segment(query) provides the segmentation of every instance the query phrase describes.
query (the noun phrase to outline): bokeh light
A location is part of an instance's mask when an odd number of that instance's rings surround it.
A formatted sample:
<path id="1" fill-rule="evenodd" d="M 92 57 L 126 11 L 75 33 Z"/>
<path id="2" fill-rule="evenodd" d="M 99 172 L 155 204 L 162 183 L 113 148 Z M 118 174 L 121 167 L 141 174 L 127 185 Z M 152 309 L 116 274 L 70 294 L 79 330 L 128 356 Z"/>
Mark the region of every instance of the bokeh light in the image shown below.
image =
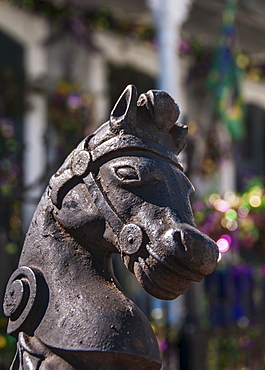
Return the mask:
<path id="1" fill-rule="evenodd" d="M 213 193 L 215 194 L 211 194 L 209 198 L 209 203 L 214 206 L 215 203 L 219 200 L 220 200 L 220 195 L 218 194 Z"/>
<path id="2" fill-rule="evenodd" d="M 221 221 L 221 225 L 225 228 L 227 228 L 227 226 L 228 220 L 224 217 Z"/>
<path id="3" fill-rule="evenodd" d="M 228 202 L 232 207 L 235 207 L 239 205 L 240 199 L 233 191 L 227 191 L 224 195 L 224 200 Z"/>
<path id="4" fill-rule="evenodd" d="M 79 94 L 72 94 L 68 97 L 67 101 L 67 105 L 69 110 L 72 111 L 76 111 L 80 106 L 81 102 L 81 98 Z"/>
<path id="5" fill-rule="evenodd" d="M 252 195 L 249 200 L 249 204 L 253 207 L 255 208 L 260 206 L 262 201 L 261 202 L 261 197 L 258 195 Z"/>
<path id="6" fill-rule="evenodd" d="M 220 254 L 221 253 L 224 253 L 228 251 L 230 248 L 230 244 L 228 240 L 223 236 L 219 239 L 218 239 L 216 243 L 219 249 Z"/>
<path id="7" fill-rule="evenodd" d="M 5 346 L 6 348 L 7 342 L 7 341 L 5 337 L 6 336 L 0 335 L 0 349 L 4 348 Z"/>
<path id="8" fill-rule="evenodd" d="M 244 218 L 248 216 L 249 212 L 249 210 L 247 206 L 245 205 L 243 205 L 239 208 L 238 213 L 239 217 Z"/>
<path id="9" fill-rule="evenodd" d="M 230 245 L 232 243 L 232 239 L 230 235 L 226 234 L 225 234 L 221 236 L 221 238 L 226 239 Z"/>
<path id="10" fill-rule="evenodd" d="M 233 209 L 228 209 L 230 210 L 226 211 L 225 216 L 228 221 L 231 221 L 236 220 L 238 216 L 236 211 Z"/>
<path id="11" fill-rule="evenodd" d="M 257 195 L 261 197 L 263 193 L 263 188 L 259 186 L 255 185 L 257 186 L 253 186 L 250 190 L 249 193 L 252 195 Z"/>
<path id="12" fill-rule="evenodd" d="M 151 312 L 151 314 L 152 318 L 156 320 L 160 320 L 164 318 L 165 314 L 164 310 L 161 308 L 154 308 Z"/>
<path id="13" fill-rule="evenodd" d="M 214 207 L 219 211 L 223 213 L 227 212 L 231 207 L 229 203 L 226 201 L 222 199 L 217 200 L 214 204 Z"/>
<path id="14" fill-rule="evenodd" d="M 226 224 L 227 229 L 231 231 L 235 231 L 238 227 L 238 222 L 234 220 L 230 220 L 227 222 L 227 226 Z"/>
<path id="15" fill-rule="evenodd" d="M 249 326 L 250 322 L 248 318 L 249 317 L 243 316 L 242 316 L 238 319 L 237 323 L 238 327 L 242 329 L 246 329 Z"/>
<path id="16" fill-rule="evenodd" d="M 249 57 L 241 53 L 237 56 L 236 60 L 236 64 L 237 62 L 238 67 L 244 69 L 249 65 L 250 61 Z"/>

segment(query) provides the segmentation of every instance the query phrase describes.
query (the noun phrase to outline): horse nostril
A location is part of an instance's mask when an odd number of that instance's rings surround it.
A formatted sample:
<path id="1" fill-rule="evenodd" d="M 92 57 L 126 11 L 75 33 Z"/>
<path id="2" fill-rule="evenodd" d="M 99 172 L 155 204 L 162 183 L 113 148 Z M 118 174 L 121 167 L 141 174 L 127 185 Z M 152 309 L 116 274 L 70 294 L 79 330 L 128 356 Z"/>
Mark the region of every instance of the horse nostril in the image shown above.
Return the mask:
<path id="1" fill-rule="evenodd" d="M 183 243 L 181 237 L 180 231 L 177 231 L 175 232 L 173 237 L 175 242 L 181 247 L 182 247 L 184 252 L 187 252 L 187 248 Z"/>
<path id="2" fill-rule="evenodd" d="M 181 263 L 186 266 L 191 270 L 195 272 L 199 272 L 200 274 L 205 275 L 210 274 L 215 268 L 217 263 L 217 259 L 219 254 L 217 246 L 215 242 L 197 229 L 187 224 L 181 224 L 181 230 L 180 235 L 182 242 L 182 244 L 186 246 L 186 254 L 177 256 L 182 260 Z"/>

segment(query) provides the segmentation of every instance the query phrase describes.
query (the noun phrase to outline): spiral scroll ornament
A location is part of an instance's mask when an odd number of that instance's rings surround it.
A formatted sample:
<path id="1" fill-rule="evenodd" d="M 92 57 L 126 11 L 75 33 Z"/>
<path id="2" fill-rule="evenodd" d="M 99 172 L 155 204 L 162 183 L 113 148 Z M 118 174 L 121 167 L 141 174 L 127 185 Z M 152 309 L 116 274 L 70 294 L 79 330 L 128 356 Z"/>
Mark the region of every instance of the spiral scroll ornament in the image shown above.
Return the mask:
<path id="1" fill-rule="evenodd" d="M 29 314 L 37 308 L 38 304 L 37 290 L 39 285 L 39 281 L 42 274 L 37 270 L 24 266 L 17 269 L 11 276 L 8 282 L 4 298 L 4 305 L 3 303 L 4 314 L 9 317 L 9 321 L 7 329 L 7 334 L 12 334 L 22 330 L 27 327 L 27 321 Z"/>

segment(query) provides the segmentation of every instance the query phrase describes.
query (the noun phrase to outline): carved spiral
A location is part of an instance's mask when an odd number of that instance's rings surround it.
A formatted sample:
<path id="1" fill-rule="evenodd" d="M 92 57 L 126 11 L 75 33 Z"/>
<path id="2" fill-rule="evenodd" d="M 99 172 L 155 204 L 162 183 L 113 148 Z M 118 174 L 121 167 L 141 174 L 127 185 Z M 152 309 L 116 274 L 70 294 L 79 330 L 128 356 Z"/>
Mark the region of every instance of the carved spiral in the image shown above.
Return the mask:
<path id="1" fill-rule="evenodd" d="M 9 317 L 9 321 L 7 331 L 8 335 L 9 334 L 13 333 L 20 329 L 25 322 L 33 308 L 34 304 L 36 303 L 37 291 L 37 276 L 41 272 L 35 271 L 28 267 L 24 266 L 17 269 L 11 276 L 8 282 L 4 298 L 4 305 L 3 303 L 4 314 Z"/>

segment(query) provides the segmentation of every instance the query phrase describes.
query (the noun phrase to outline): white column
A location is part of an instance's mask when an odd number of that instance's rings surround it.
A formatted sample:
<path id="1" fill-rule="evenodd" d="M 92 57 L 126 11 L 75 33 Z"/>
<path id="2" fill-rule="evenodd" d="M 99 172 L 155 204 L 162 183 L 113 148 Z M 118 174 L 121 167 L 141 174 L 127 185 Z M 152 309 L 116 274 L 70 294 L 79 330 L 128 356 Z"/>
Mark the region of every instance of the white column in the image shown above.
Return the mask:
<path id="1" fill-rule="evenodd" d="M 112 107 L 109 106 L 109 101 L 107 87 L 108 86 L 107 81 L 108 79 L 106 62 L 100 54 L 92 53 L 91 54 L 88 59 L 87 74 L 87 85 L 94 99 L 94 109 L 95 123 L 97 127 L 109 119 L 109 111 Z M 94 126 L 93 130 L 96 128 Z"/>
<path id="2" fill-rule="evenodd" d="M 47 112 L 46 99 L 40 95 L 32 93 L 28 95 L 28 101 L 32 107 L 25 115 L 24 130 L 24 159 L 23 163 L 24 181 L 24 186 L 26 190 L 24 193 L 23 212 L 23 231 L 26 232 L 31 220 L 44 188 L 44 176 L 47 159 L 47 155 L 45 147 L 45 136 L 47 121 Z"/>
<path id="3" fill-rule="evenodd" d="M 44 188 L 44 176 L 46 168 L 47 156 L 45 145 L 45 136 L 47 124 L 47 100 L 45 92 L 39 93 L 34 91 L 34 89 L 30 89 L 26 99 L 29 108 L 26 112 L 24 122 L 24 164 L 23 168 L 24 172 L 24 185 L 26 189 L 24 196 L 23 209 L 23 228 L 25 232 L 28 227 Z M 48 70 L 47 51 L 43 43 L 48 36 L 48 27 L 40 27 L 39 21 L 32 25 L 32 31 L 34 35 L 26 47 L 25 63 L 27 84 L 30 86 L 35 84 L 39 80 L 44 82 L 47 77 Z M 45 82 L 42 87 L 45 89 Z"/>
<path id="4" fill-rule="evenodd" d="M 233 158 L 226 158 L 219 166 L 219 189 L 220 193 L 223 197 L 226 191 L 233 190 L 235 189 L 236 179 L 236 166 L 234 161 Z"/>
<path id="5" fill-rule="evenodd" d="M 181 107 L 182 105 L 183 98 L 181 90 L 181 80 L 180 63 L 178 53 L 178 48 L 180 41 L 180 31 L 183 24 L 187 17 L 192 0 L 183 0 L 179 1 L 173 0 L 148 0 L 149 5 L 153 12 L 154 16 L 154 20 L 157 27 L 158 49 L 160 65 L 160 70 L 158 78 L 158 88 L 166 91 L 171 94 Z"/>

